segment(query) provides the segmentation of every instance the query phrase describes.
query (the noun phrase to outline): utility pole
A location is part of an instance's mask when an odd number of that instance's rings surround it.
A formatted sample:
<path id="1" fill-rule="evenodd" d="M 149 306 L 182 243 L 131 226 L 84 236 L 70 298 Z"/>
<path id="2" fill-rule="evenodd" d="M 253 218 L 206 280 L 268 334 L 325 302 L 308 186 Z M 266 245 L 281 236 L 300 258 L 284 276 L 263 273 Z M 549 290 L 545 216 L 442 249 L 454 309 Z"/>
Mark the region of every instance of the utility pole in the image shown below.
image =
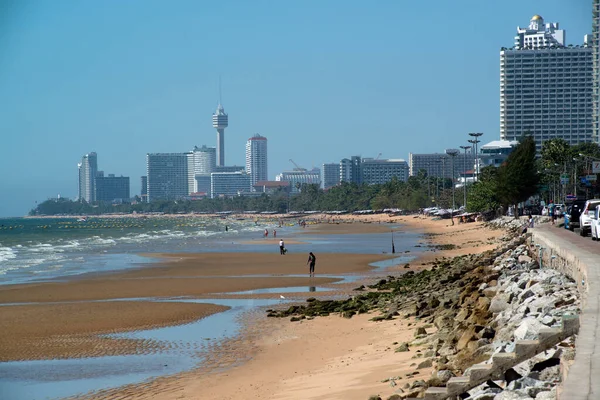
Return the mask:
<path id="1" fill-rule="evenodd" d="M 460 146 L 460 148 L 464 150 L 463 168 L 464 174 L 463 188 L 464 194 L 464 201 L 463 206 L 465 207 L 465 211 L 466 211 L 467 203 L 467 176 L 466 172 L 467 170 L 466 166 L 467 162 L 467 149 L 471 149 L 471 146 Z"/>
<path id="2" fill-rule="evenodd" d="M 481 141 L 477 139 L 484 134 L 482 133 L 469 133 L 469 137 L 470 136 L 475 138 L 473 140 L 469 140 L 469 142 L 474 144 L 475 148 L 475 181 L 478 181 L 479 173 L 479 167 L 478 152 L 478 148 L 477 144 Z"/>
<path id="3" fill-rule="evenodd" d="M 445 153 L 451 157 L 451 173 L 452 195 L 452 206 L 451 215 L 452 225 L 454 225 L 453 215 L 456 208 L 455 203 L 455 185 L 454 181 L 455 175 L 454 164 L 454 160 L 457 155 L 461 152 L 457 149 L 447 149 Z"/>

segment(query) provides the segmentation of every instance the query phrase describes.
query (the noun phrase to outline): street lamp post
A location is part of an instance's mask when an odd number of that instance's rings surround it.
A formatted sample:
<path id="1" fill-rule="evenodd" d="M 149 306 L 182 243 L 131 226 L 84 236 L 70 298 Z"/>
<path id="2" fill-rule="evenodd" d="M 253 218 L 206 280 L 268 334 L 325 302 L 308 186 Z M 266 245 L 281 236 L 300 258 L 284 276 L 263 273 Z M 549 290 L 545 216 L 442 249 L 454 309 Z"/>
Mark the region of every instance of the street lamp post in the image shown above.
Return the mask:
<path id="1" fill-rule="evenodd" d="M 464 149 L 464 157 L 463 161 L 464 179 L 463 183 L 464 195 L 464 201 L 463 205 L 466 211 L 467 203 L 467 190 L 466 185 L 467 187 L 467 180 L 466 182 L 467 177 L 466 172 L 467 170 L 466 165 L 467 153 L 467 149 L 471 149 L 471 146 L 460 146 L 461 149 Z"/>
<path id="2" fill-rule="evenodd" d="M 439 170 L 439 164 L 441 159 L 437 160 L 436 161 L 436 203 L 436 207 L 439 207 L 439 175 L 440 177 Z"/>
<path id="3" fill-rule="evenodd" d="M 454 161 L 455 157 L 461 152 L 457 149 L 447 149 L 445 153 L 451 157 L 451 171 L 452 193 L 452 210 L 451 214 L 452 224 L 454 224 L 453 218 L 453 214 L 456 207 L 455 206 L 455 186 L 454 182 L 455 174 L 454 165 Z"/>
<path id="4" fill-rule="evenodd" d="M 483 133 L 469 133 L 469 137 L 470 136 L 474 138 L 473 140 L 469 140 L 469 142 L 474 144 L 475 146 L 475 181 L 478 181 L 479 171 L 478 149 L 478 148 L 477 144 L 481 141 L 478 140 L 479 137 L 483 135 Z"/>

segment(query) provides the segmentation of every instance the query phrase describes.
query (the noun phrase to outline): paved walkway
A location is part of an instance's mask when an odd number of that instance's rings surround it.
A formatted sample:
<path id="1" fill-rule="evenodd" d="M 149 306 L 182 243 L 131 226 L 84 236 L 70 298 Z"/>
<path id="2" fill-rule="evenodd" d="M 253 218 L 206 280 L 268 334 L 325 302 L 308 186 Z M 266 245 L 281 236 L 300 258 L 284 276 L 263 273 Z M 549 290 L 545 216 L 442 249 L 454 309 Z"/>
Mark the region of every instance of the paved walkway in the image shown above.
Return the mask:
<path id="1" fill-rule="evenodd" d="M 580 318 L 580 329 L 576 342 L 576 355 L 575 360 L 568 373 L 560 398 L 567 400 L 600 400 L 600 242 L 592 241 L 589 236 L 585 238 L 568 230 L 547 224 L 543 224 L 531 230 L 534 244 L 538 244 L 541 249 L 545 266 L 553 266 L 575 279 L 582 295 L 582 312 Z"/>

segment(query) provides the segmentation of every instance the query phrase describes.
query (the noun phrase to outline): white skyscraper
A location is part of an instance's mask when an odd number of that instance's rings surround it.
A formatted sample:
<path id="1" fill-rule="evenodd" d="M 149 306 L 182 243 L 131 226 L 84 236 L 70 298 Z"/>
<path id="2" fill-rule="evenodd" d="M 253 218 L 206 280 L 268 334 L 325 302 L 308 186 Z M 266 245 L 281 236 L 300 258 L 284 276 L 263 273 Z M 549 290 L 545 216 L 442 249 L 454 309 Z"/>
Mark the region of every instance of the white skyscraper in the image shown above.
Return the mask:
<path id="1" fill-rule="evenodd" d="M 212 117 L 213 126 L 217 131 L 217 140 L 216 157 L 216 161 L 218 166 L 225 166 L 225 153 L 224 132 L 228 125 L 228 114 L 226 114 L 223 107 L 219 101 L 219 103 L 216 111 Z"/>
<path id="2" fill-rule="evenodd" d="M 251 184 L 252 186 L 259 181 L 264 181 L 268 180 L 267 155 L 267 138 L 257 134 L 250 138 L 249 138 L 246 144 L 246 173 L 251 176 Z"/>
<path id="3" fill-rule="evenodd" d="M 91 152 L 82 157 L 81 163 L 78 163 L 79 180 L 78 185 L 78 196 L 80 201 L 84 200 L 89 203 L 96 200 L 95 179 L 98 172 L 97 161 L 97 155 L 95 152 Z"/>
<path id="4" fill-rule="evenodd" d="M 216 166 L 216 148 L 203 145 L 202 147 L 194 147 L 193 153 L 194 161 L 194 171 L 196 175 L 208 175 L 214 171 Z"/>
<path id="5" fill-rule="evenodd" d="M 500 54 L 500 135 L 502 140 L 514 141 L 520 139 L 525 132 L 532 134 L 539 152 L 544 141 L 555 138 L 562 138 L 572 145 L 592 141 L 593 115 L 592 68 L 592 48 L 587 45 L 564 46 L 565 31 L 558 30 L 558 24 L 543 24 L 543 19 L 537 15 L 532 18 L 529 29 L 519 29 L 515 47 L 510 49 L 502 48 Z"/>
<path id="6" fill-rule="evenodd" d="M 595 142 L 600 141 L 600 60 L 600 0 L 593 0 L 592 19 L 592 36 L 591 40 L 593 56 L 593 125 L 593 138 Z"/>

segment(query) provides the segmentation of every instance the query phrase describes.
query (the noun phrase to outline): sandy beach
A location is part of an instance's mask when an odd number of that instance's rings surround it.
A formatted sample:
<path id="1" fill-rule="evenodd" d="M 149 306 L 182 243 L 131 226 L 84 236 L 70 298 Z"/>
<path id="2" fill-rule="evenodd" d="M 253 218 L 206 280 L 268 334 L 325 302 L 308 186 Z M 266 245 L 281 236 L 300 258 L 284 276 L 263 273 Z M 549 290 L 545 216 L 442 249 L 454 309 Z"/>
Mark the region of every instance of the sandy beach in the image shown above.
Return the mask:
<path id="1" fill-rule="evenodd" d="M 190 297 L 209 298 L 233 292 L 264 288 L 332 285 L 337 279 L 318 276 L 322 274 L 366 273 L 373 269 L 368 264 L 390 258 L 392 254 L 319 254 L 316 278 L 276 275 L 306 275 L 306 254 L 222 253 L 201 254 L 153 254 L 163 262 L 127 272 L 86 277 L 66 282 L 54 282 L 0 287 L 0 303 L 41 303 L 0 308 L 0 336 L 21 338 L 0 345 L 0 360 L 59 358 L 141 353 L 158 344 L 100 338 L 101 333 L 133 331 L 161 326 L 178 325 L 224 310 L 216 305 L 185 303 L 153 303 L 138 301 L 97 303 L 90 300 Z M 265 318 L 264 313 L 245 318 L 242 334 L 220 346 L 212 356 L 215 365 L 232 367 L 208 369 L 210 362 L 201 368 L 151 382 L 98 393 L 91 397 L 102 398 L 210 399 L 256 398 L 261 399 L 306 399 L 365 398 L 372 394 L 392 394 L 394 389 L 380 382 L 387 377 L 406 374 L 415 362 L 415 349 L 407 353 L 394 353 L 394 344 L 413 338 L 416 322 L 411 320 L 369 321 L 374 315 L 360 315 L 350 319 L 333 316 L 293 323 L 286 319 Z M 413 269 L 427 268 L 436 258 L 481 252 L 493 248 L 502 231 L 490 230 L 477 223 L 451 225 L 449 220 L 434 220 L 420 216 L 402 216 L 373 215 L 369 216 L 336 216 L 334 223 L 310 224 L 297 235 L 364 234 L 390 231 L 390 222 L 403 225 L 403 229 L 429 234 L 423 244 L 426 250 L 409 265 Z M 407 270 L 402 265 L 383 271 L 381 275 Z M 404 378 L 408 382 L 428 373 L 424 369 L 418 375 Z M 309 294 L 321 297 L 331 296 L 329 291 Z M 328 221 L 326 217 L 313 216 L 314 220 Z"/>

